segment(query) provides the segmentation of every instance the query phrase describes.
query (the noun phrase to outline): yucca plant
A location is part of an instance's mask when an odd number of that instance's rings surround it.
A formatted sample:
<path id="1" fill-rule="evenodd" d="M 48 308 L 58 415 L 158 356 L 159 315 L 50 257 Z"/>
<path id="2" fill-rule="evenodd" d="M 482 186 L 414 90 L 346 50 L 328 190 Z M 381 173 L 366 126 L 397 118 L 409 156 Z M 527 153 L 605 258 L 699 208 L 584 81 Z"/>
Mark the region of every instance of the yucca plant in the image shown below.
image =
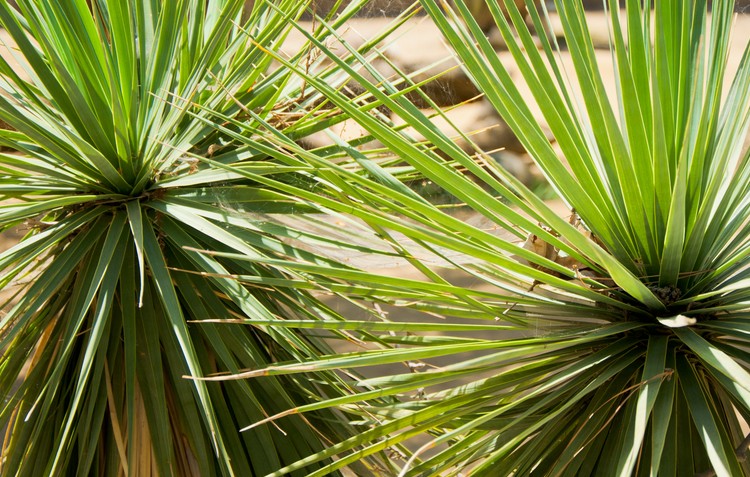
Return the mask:
<path id="1" fill-rule="evenodd" d="M 741 149 L 750 118 L 750 59 L 746 50 L 730 88 L 725 88 L 733 1 L 714 1 L 710 14 L 706 1 L 629 1 L 623 13 L 615 0 L 606 1 L 617 94 L 608 97 L 580 0 L 554 1 L 565 32 L 565 51 L 549 38 L 534 39 L 514 3 L 488 2 L 511 55 L 544 118 L 536 118 L 516 84 L 461 0 L 449 4 L 427 0 L 421 3 L 463 63 L 466 72 L 518 136 L 570 212 L 562 216 L 482 153 L 466 155 L 395 87 L 360 58 L 361 68 L 331 57 L 381 103 L 431 143 L 421 143 L 312 75 L 305 80 L 372 133 L 386 148 L 483 218 L 485 227 L 472 226 L 411 192 L 385 169 L 371 165 L 369 176 L 336 167 L 289 145 L 285 152 L 313 165 L 341 191 L 325 206 L 356 216 L 405 250 L 404 258 L 426 277 L 421 280 L 373 274 L 331 274 L 323 267 L 298 265 L 299 272 L 323 282 L 341 279 L 370 290 L 370 298 L 396 305 L 359 322 L 292 321 L 276 325 L 293 328 L 345 329 L 380 334 L 359 336 L 377 348 L 296 363 L 290 361 L 233 375 L 236 380 L 311 371 L 372 369 L 367 379 L 354 380 L 355 394 L 297 407 L 258 422 L 254 428 L 286 422 L 287 416 L 331 407 L 343 411 L 362 432 L 271 475 L 281 475 L 330 458 L 336 459 L 311 475 L 326 475 L 374 453 L 405 443 L 415 452 L 392 454 L 401 475 L 533 475 L 748 476 L 750 402 L 748 285 L 750 156 Z M 536 31 L 545 31 L 546 12 L 528 8 Z M 418 323 L 399 316 L 409 308 L 425 313 Z M 348 148 L 364 164 L 375 154 Z M 565 160 L 550 145 L 545 127 L 554 135 Z M 245 321 L 255 326 L 272 324 L 266 319 Z M 473 286 L 458 286 L 455 280 L 464 276 Z M 374 366 L 405 363 L 396 370 Z M 374 81 L 359 73 L 363 66 Z"/>
<path id="2" fill-rule="evenodd" d="M 170 1 L 134 0 L 64 1 L 20 0 L 17 7 L 0 2 L 0 23 L 15 43 L 9 49 L 23 69 L 15 71 L 7 60 L 0 61 L 0 118 L 13 128 L 0 131 L 0 144 L 14 150 L 0 157 L 0 231 L 18 228 L 26 234 L 20 242 L 0 255 L 1 287 L 8 297 L 0 322 L 0 429 L 7 429 L 1 439 L 0 472 L 5 476 L 76 475 L 264 475 L 354 434 L 352 427 L 328 410 L 289 421 L 282 428 L 260 428 L 239 434 L 239 429 L 286 408 L 343 395 L 347 385 L 337 373 L 210 385 L 184 377 L 261 367 L 279 360 L 309 360 L 330 352 L 321 339 L 284 328 L 233 329 L 194 321 L 235 318 L 290 319 L 341 319 L 308 291 L 311 285 L 289 287 L 299 273 L 282 265 L 287 260 L 345 269 L 350 268 L 310 251 L 319 245 L 370 253 L 367 247 L 310 232 L 301 219 L 282 221 L 284 215 L 320 212 L 315 203 L 284 192 L 285 184 L 328 197 L 324 179 L 315 179 L 313 167 L 290 156 L 276 157 L 276 143 L 263 139 L 269 129 L 292 144 L 343 119 L 292 70 L 315 71 L 319 80 L 341 89 L 348 78 L 309 42 L 277 64 L 269 52 L 278 50 L 309 2 L 295 0 L 259 1 L 243 12 L 243 1 L 185 0 Z M 323 17 L 335 26 L 310 32 L 318 45 L 366 3 L 352 2 Z M 317 156 L 353 171 L 362 168 L 335 149 L 316 151 Z M 252 263 L 198 254 L 197 249 L 242 253 L 259 261 Z M 260 136 L 256 148 L 231 144 L 239 121 L 248 137 Z M 358 467 L 362 473 L 375 464 L 387 474 L 390 464 L 380 456 Z M 246 286 L 229 277 L 237 273 L 255 278 Z M 376 39 L 361 46 L 360 53 L 375 52 Z M 249 176 L 281 184 L 275 190 Z M 319 464 L 295 473 L 304 476 Z"/>

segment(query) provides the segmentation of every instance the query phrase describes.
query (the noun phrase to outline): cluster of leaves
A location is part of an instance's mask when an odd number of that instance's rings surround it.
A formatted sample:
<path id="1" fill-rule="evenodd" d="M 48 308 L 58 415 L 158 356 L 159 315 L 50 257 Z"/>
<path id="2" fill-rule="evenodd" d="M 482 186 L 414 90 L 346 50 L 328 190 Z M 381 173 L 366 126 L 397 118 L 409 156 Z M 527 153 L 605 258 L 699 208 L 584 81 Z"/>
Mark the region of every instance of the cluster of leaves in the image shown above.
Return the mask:
<path id="1" fill-rule="evenodd" d="M 746 475 L 750 402 L 747 336 L 750 158 L 741 148 L 750 120 L 750 54 L 745 54 L 729 91 L 724 91 L 733 1 L 715 0 L 709 22 L 707 1 L 628 1 L 623 13 L 616 0 L 607 0 L 617 93 L 608 98 L 580 0 L 555 0 L 567 51 L 549 37 L 533 38 L 528 24 L 543 32 L 547 16 L 529 1 L 525 19 L 514 1 L 488 2 L 492 16 L 543 117 L 538 119 L 462 0 L 420 2 L 486 98 L 511 127 L 571 212 L 571 219 L 559 214 L 480 151 L 470 156 L 408 99 L 421 91 L 403 72 L 387 79 L 372 65 L 382 39 L 416 11 L 410 8 L 379 37 L 354 48 L 339 29 L 365 2 L 353 2 L 339 14 L 317 18 L 312 32 L 297 22 L 308 5 L 295 1 L 257 2 L 243 23 L 240 1 L 180 0 L 173 2 L 111 0 L 60 2 L 24 0 L 18 11 L 0 4 L 0 21 L 15 40 L 31 80 L 24 79 L 2 62 L 0 117 L 17 130 L 0 132 L 0 142 L 21 152 L 1 156 L 0 191 L 10 202 L 0 208 L 0 227 L 31 226 L 27 238 L 0 256 L 4 289 L 23 281 L 14 305 L 0 320 L 0 390 L 25 376 L 0 409 L 0 424 L 9 426 L 0 464 L 11 475 L 99 474 L 258 475 L 327 475 L 348 468 L 362 475 L 537 475 Z M 494 226 L 478 228 L 447 213 L 404 185 L 414 178 L 428 179 Z M 324 255 L 325 248 L 399 261 L 422 275 L 417 279 L 362 271 Z M 300 145 L 305 137 L 346 118 L 360 123 L 371 135 L 349 143 L 328 131 L 334 146 L 309 151 Z M 341 317 L 312 290 L 338 295 L 366 312 L 366 318 Z M 290 58 L 278 47 L 292 28 L 306 38 L 305 47 Z M 363 352 L 334 353 L 320 334 L 361 343 Z M 548 141 L 548 127 L 568 162 L 564 165 Z M 396 128 L 384 111 L 399 116 L 405 126 Z M 420 313 L 418 321 L 401 318 L 406 309 Z M 326 231 L 332 217 L 346 226 Z M 380 365 L 405 363 L 404 373 Z"/>

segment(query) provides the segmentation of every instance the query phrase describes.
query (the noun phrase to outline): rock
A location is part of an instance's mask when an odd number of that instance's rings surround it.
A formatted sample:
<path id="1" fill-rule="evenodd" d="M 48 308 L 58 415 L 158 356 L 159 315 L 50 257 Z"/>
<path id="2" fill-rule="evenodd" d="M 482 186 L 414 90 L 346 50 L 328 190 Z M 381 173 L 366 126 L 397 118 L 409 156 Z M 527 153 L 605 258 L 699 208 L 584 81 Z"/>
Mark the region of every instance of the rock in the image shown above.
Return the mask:
<path id="1" fill-rule="evenodd" d="M 420 18 L 402 28 L 394 41 L 385 47 L 386 54 L 402 72 L 409 74 L 414 82 L 420 82 L 430 78 L 437 77 L 423 88 L 424 92 L 440 106 L 453 105 L 474 98 L 479 94 L 478 90 L 460 67 L 451 49 L 446 45 L 438 28 L 428 18 Z M 427 106 L 422 102 L 421 107 Z"/>
<path id="2" fill-rule="evenodd" d="M 438 29 L 427 17 L 419 17 L 398 28 L 383 44 L 378 46 L 381 56 L 374 52 L 369 56 L 371 65 L 385 78 L 392 81 L 398 80 L 397 70 L 410 77 L 416 83 L 435 77 L 422 90 L 437 104 L 441 106 L 457 104 L 475 97 L 480 93 L 460 67 L 451 50 L 444 42 Z M 367 39 L 374 37 L 387 28 L 393 20 L 388 18 L 355 18 L 350 20 L 340 34 L 344 42 L 354 49 L 361 47 Z M 306 42 L 301 32 L 293 31 L 285 41 L 281 49 L 282 56 L 289 58 L 303 49 Z M 318 53 L 312 52 L 308 72 L 323 71 L 331 62 Z M 333 37 L 326 40 L 326 46 L 342 58 L 348 54 L 347 48 Z M 409 96 L 422 107 L 426 107 L 428 103 L 415 94 Z M 302 28 L 309 31 L 313 28 L 312 22 L 299 22 Z M 373 81 L 374 77 L 362 67 L 358 68 L 368 80 Z M 388 61 L 381 57 L 387 57 Z"/>
<path id="3" fill-rule="evenodd" d="M 486 32 L 495 27 L 495 22 L 490 9 L 487 5 L 487 0 L 466 0 L 465 2 L 469 10 L 472 14 L 482 30 Z M 526 4 L 526 0 L 514 0 L 515 5 L 523 17 L 527 17 L 528 13 Z M 506 13 L 506 17 L 510 18 L 507 14 L 507 7 L 501 2 L 499 2 L 501 10 Z M 539 4 L 539 0 L 535 1 Z"/>
<path id="4" fill-rule="evenodd" d="M 381 76 L 391 81 L 399 81 L 399 71 L 404 75 L 411 75 L 412 81 L 419 82 L 435 76 L 441 76 L 423 88 L 428 96 L 441 106 L 459 103 L 476 96 L 479 92 L 460 68 L 451 51 L 442 41 L 442 37 L 436 26 L 425 17 L 421 17 L 402 26 L 397 30 L 382 44 L 377 46 L 380 53 L 374 51 L 367 54 L 368 62 Z M 388 18 L 355 18 L 350 20 L 340 34 L 343 41 L 353 49 L 358 49 L 365 43 L 366 39 L 373 38 L 390 26 L 393 20 Z M 281 48 L 281 56 L 289 58 L 305 48 L 306 40 L 302 33 L 295 30 L 287 38 Z M 308 65 L 302 64 L 309 73 L 321 72 L 331 64 L 331 60 L 324 57 L 318 52 L 312 51 Z M 346 57 L 349 53 L 346 46 L 332 36 L 324 44 L 340 57 Z M 369 81 L 376 83 L 380 82 L 362 66 L 357 69 Z M 313 22 L 299 22 L 302 28 L 309 31 L 313 28 Z M 414 94 L 409 97 L 423 106 L 427 103 Z"/>
<path id="5" fill-rule="evenodd" d="M 540 184 L 545 180 L 541 172 L 528 154 L 519 154 L 507 151 L 498 151 L 490 154 L 490 155 L 496 162 L 500 166 L 519 180 L 526 186 L 532 186 Z"/>

